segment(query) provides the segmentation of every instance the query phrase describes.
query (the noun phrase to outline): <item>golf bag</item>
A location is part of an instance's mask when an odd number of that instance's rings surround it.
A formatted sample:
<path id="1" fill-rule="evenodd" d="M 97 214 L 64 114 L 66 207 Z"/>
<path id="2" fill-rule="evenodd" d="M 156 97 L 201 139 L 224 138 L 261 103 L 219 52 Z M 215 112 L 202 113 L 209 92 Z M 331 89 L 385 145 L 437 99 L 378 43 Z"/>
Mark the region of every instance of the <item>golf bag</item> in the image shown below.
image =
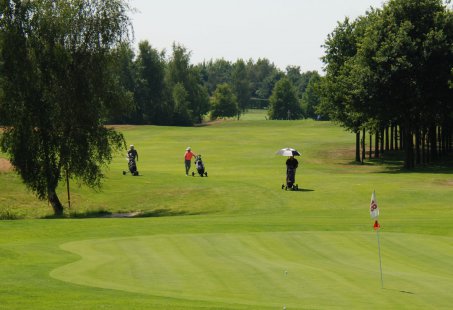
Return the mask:
<path id="1" fill-rule="evenodd" d="M 195 159 L 195 163 L 196 169 L 198 173 L 201 177 L 209 175 L 207 173 L 207 171 L 205 171 L 205 167 L 201 158 L 201 155 L 197 155 Z M 192 176 L 195 176 L 195 172 L 192 172 Z"/>
<path id="2" fill-rule="evenodd" d="M 286 189 L 298 190 L 298 185 L 296 184 L 295 186 L 295 180 L 296 168 L 291 167 L 287 167 L 286 180 L 286 186 L 282 185 L 282 190 L 285 186 L 285 190 Z"/>
<path id="3" fill-rule="evenodd" d="M 136 157 L 131 154 L 128 154 L 128 168 L 130 173 L 134 176 L 138 176 L 139 174 L 139 172 L 137 170 L 136 162 L 135 158 Z M 123 175 L 127 174 L 126 173 L 126 171 L 123 171 Z"/>

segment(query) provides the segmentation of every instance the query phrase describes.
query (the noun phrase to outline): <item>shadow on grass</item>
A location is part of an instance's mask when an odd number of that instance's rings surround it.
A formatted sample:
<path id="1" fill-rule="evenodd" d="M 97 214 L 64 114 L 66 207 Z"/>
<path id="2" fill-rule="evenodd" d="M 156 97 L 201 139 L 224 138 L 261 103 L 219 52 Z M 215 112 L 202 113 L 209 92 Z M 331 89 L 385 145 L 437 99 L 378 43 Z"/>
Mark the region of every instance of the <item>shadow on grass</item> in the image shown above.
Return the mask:
<path id="1" fill-rule="evenodd" d="M 402 290 L 387 288 L 384 287 L 383 289 L 386 290 L 393 291 L 405 294 L 415 295 L 415 293 L 413 292 Z"/>
<path id="2" fill-rule="evenodd" d="M 176 211 L 168 209 L 156 209 L 158 210 L 146 211 L 137 216 L 138 217 L 159 217 L 178 216 L 194 215 L 198 215 L 201 213 L 182 211 Z"/>
<path id="3" fill-rule="evenodd" d="M 419 165 L 412 169 L 408 169 L 404 167 L 404 153 L 395 151 L 391 152 L 386 152 L 382 158 L 377 158 L 367 159 L 362 163 L 354 161 L 349 162 L 348 165 L 365 166 L 370 167 L 374 166 L 376 167 L 380 167 L 384 170 L 379 173 L 388 173 L 392 174 L 405 173 L 410 173 L 451 174 L 453 173 L 453 158 L 451 154 L 438 161 L 426 164 Z"/>
<path id="4" fill-rule="evenodd" d="M 134 218 L 157 217 L 182 216 L 193 215 L 197 215 L 201 213 L 182 211 L 176 211 L 169 209 L 158 209 L 156 210 L 144 211 L 122 212 L 115 213 L 113 212 L 103 210 L 82 212 L 73 212 L 69 214 L 65 214 L 61 216 L 51 215 L 46 216 L 41 219 L 76 219 L 99 218 Z"/>
<path id="5" fill-rule="evenodd" d="M 312 192 L 315 190 L 311 189 L 300 188 L 296 190 L 290 189 L 284 190 L 283 188 L 283 191 L 288 192 Z"/>
<path id="6" fill-rule="evenodd" d="M 76 219 L 81 218 L 98 218 L 107 217 L 113 214 L 111 212 L 103 210 L 95 210 L 97 211 L 76 212 L 70 212 L 69 214 L 57 215 L 49 215 L 41 217 L 43 219 L 63 219 L 74 218 Z"/>
<path id="7" fill-rule="evenodd" d="M 409 174 L 412 173 L 418 173 L 441 174 L 453 174 L 453 163 L 439 162 L 438 163 L 434 163 L 418 166 L 412 169 L 407 169 L 401 166 L 390 166 L 380 173 L 400 174 L 401 173 Z"/>

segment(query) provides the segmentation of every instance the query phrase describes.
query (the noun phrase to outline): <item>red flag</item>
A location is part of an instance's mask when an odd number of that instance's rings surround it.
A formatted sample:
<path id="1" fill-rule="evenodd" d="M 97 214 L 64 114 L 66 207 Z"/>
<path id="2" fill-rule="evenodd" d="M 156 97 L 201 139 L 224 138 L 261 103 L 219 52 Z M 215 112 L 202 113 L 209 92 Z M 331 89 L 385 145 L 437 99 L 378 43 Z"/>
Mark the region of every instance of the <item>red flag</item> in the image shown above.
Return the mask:
<path id="1" fill-rule="evenodd" d="M 375 230 L 378 230 L 380 227 L 380 225 L 376 219 L 375 222 L 373 226 Z"/>

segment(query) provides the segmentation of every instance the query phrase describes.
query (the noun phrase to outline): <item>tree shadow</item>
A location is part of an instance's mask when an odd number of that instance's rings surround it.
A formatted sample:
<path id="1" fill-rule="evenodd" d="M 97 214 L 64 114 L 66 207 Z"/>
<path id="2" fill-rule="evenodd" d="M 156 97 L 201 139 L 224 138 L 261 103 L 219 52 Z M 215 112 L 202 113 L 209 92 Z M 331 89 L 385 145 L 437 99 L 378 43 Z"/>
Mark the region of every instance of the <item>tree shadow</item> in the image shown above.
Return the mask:
<path id="1" fill-rule="evenodd" d="M 100 218 L 135 218 L 158 217 L 183 216 L 194 215 L 199 215 L 200 213 L 184 211 L 177 211 L 169 209 L 158 209 L 154 210 L 143 211 L 121 212 L 117 213 L 103 210 L 80 212 L 70 212 L 69 214 L 65 214 L 61 216 L 52 215 L 48 215 L 40 218 L 45 219 L 77 219 Z"/>
<path id="2" fill-rule="evenodd" d="M 57 215 L 51 214 L 53 215 L 47 215 L 40 218 L 42 219 L 65 219 L 72 218 L 76 219 L 91 218 L 100 218 L 107 217 L 112 215 L 112 212 L 103 210 L 91 210 L 93 211 L 79 212 L 70 212 L 69 214 Z"/>
<path id="3" fill-rule="evenodd" d="M 160 217 L 179 216 L 197 215 L 201 214 L 198 212 L 178 211 L 176 211 L 168 209 L 158 209 L 156 210 L 146 211 L 137 216 L 138 217 Z"/>
<path id="4" fill-rule="evenodd" d="M 363 163 L 354 161 L 349 162 L 347 165 L 363 166 L 372 167 L 372 166 L 382 168 L 382 170 L 377 173 L 381 173 L 398 174 L 403 173 L 407 174 L 414 173 L 447 174 L 453 174 L 453 159 L 451 154 L 442 159 L 438 161 L 425 164 L 421 164 L 412 169 L 408 169 L 404 167 L 404 161 L 403 154 L 399 152 L 386 152 L 383 158 L 378 158 L 366 159 Z"/>
<path id="5" fill-rule="evenodd" d="M 453 174 L 453 161 L 449 160 L 440 161 L 440 162 L 425 164 L 421 165 L 411 169 L 408 169 L 403 166 L 389 165 L 380 173 L 397 174 L 425 173 L 434 174 Z"/>

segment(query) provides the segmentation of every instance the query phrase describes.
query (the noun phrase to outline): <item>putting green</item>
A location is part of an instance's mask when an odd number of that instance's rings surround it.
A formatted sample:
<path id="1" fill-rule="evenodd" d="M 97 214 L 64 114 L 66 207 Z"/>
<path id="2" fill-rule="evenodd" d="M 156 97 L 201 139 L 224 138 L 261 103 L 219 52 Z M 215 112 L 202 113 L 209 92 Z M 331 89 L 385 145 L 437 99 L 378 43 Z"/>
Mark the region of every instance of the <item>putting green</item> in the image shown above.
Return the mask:
<path id="1" fill-rule="evenodd" d="M 384 233 L 380 234 L 384 288 L 381 290 L 377 240 L 375 233 L 346 232 L 271 232 L 267 233 L 209 234 L 171 234 L 121 238 L 86 240 L 63 244 L 61 248 L 81 256 L 80 260 L 53 270 L 50 275 L 57 279 L 78 284 L 167 297 L 223 303 L 233 307 L 237 304 L 263 308 L 268 307 L 280 307 L 296 308 L 302 305 L 306 308 L 371 308 L 381 306 L 392 308 L 404 308 L 405 303 L 420 308 L 448 308 L 453 302 L 453 238 L 412 234 Z"/>

